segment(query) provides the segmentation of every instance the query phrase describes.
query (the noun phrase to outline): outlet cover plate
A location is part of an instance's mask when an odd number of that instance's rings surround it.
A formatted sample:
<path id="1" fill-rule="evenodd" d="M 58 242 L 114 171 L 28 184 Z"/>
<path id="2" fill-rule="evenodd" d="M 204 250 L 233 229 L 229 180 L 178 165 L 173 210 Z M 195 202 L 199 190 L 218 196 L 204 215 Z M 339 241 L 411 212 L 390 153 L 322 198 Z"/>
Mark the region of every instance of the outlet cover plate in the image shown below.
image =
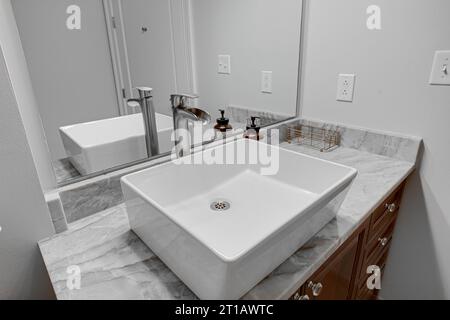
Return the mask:
<path id="1" fill-rule="evenodd" d="M 229 55 L 219 55 L 218 58 L 218 73 L 221 74 L 225 74 L 230 75 L 231 73 L 231 56 Z"/>
<path id="2" fill-rule="evenodd" d="M 337 93 L 337 101 L 352 102 L 353 102 L 354 92 L 354 87 L 356 78 L 356 74 L 340 74 L 338 78 Z"/>
<path id="3" fill-rule="evenodd" d="M 273 72 L 271 71 L 262 71 L 261 74 L 261 92 L 269 94 L 272 94 L 273 92 L 273 82 L 272 84 L 273 78 Z"/>
<path id="4" fill-rule="evenodd" d="M 437 51 L 435 54 L 432 70 L 430 78 L 430 85 L 450 85 L 450 50 L 448 51 Z"/>

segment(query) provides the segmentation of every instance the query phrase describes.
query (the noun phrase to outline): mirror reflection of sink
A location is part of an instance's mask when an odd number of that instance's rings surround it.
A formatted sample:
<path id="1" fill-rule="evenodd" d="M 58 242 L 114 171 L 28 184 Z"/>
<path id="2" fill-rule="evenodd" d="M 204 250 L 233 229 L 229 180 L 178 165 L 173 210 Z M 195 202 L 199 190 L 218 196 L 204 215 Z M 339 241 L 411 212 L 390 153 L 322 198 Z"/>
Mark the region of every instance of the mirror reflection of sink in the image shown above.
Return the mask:
<path id="1" fill-rule="evenodd" d="M 145 141 L 145 132 L 142 114 L 136 114 L 90 122 L 73 125 L 60 128 L 60 133 L 66 153 L 71 163 L 81 175 L 87 175 L 148 158 Z M 156 113 L 156 120 L 160 154 L 171 152 L 173 147 L 172 137 L 173 125 L 173 118 L 162 114 Z"/>
<path id="2" fill-rule="evenodd" d="M 301 247 L 316 233 L 334 218 L 357 172 L 357 170 L 265 144 L 247 140 L 239 140 L 226 145 L 234 150 L 248 150 L 252 148 L 267 147 L 272 154 L 279 153 L 279 169 L 276 174 L 268 176 L 261 175 L 263 165 L 194 165 L 169 163 L 126 176 L 122 180 L 122 186 L 125 196 L 127 209 L 132 229 L 191 290 L 201 299 L 237 299 L 241 297 Z M 222 146 L 203 151 L 203 154 L 218 154 Z"/>

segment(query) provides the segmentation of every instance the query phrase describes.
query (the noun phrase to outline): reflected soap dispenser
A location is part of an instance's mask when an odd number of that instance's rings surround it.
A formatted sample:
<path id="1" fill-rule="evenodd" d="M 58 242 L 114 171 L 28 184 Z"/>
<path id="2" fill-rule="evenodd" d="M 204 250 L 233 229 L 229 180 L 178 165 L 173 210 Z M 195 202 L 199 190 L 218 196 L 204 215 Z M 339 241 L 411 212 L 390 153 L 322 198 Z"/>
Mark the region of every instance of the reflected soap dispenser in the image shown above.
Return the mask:
<path id="1" fill-rule="evenodd" d="M 261 126 L 261 119 L 258 117 L 251 117 L 251 118 L 247 120 L 247 125 L 246 130 L 244 133 L 244 138 L 258 141 L 262 140 L 262 135 L 260 134 Z"/>
<path id="2" fill-rule="evenodd" d="M 220 132 L 225 133 L 233 129 L 231 125 L 229 124 L 230 120 L 227 118 L 225 118 L 225 110 L 221 110 L 223 109 L 219 110 L 221 114 L 221 118 L 219 118 L 217 119 L 217 123 L 214 128 L 216 130 Z"/>

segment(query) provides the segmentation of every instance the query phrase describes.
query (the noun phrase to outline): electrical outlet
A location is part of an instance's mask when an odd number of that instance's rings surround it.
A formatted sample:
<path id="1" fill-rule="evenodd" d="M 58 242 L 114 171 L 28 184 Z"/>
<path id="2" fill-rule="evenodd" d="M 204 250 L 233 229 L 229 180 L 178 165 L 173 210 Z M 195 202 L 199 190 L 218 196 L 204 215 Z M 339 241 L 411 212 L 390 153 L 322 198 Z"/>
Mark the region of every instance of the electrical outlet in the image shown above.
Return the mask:
<path id="1" fill-rule="evenodd" d="M 261 74 L 261 91 L 264 93 L 269 93 L 269 94 L 273 93 L 272 84 L 273 77 L 273 72 L 271 71 L 262 71 Z"/>
<path id="2" fill-rule="evenodd" d="M 337 94 L 337 100 L 340 101 L 349 102 L 353 102 L 354 92 L 354 88 L 356 76 L 353 74 L 340 74 L 338 79 Z"/>
<path id="3" fill-rule="evenodd" d="M 221 74 L 231 74 L 231 56 L 229 55 L 219 55 L 218 58 L 218 73 Z"/>

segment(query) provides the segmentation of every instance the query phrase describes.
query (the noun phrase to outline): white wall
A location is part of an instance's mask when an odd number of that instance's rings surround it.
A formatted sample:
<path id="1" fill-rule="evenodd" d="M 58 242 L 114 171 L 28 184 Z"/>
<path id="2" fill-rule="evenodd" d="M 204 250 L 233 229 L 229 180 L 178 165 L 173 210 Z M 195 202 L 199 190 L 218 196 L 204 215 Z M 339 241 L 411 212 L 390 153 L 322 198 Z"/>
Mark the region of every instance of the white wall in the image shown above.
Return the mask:
<path id="1" fill-rule="evenodd" d="M 41 0 L 37 1 L 21 0 L 12 0 L 12 3 L 30 72 L 51 153 L 53 159 L 58 159 L 66 157 L 58 130 L 61 126 L 113 117 L 118 115 L 118 107 L 104 15 L 103 11 L 102 0 Z M 66 27 L 67 7 L 73 4 L 80 5 L 82 22 L 81 30 L 69 31 Z"/>
<path id="2" fill-rule="evenodd" d="M 194 45 L 196 65 L 198 91 L 201 96 L 200 104 L 216 114 L 219 107 L 234 105 L 293 116 L 296 112 L 301 15 L 302 0 L 285 0 L 281 1 L 267 0 L 192 0 Z M 221 75 L 217 73 L 218 54 L 230 54 L 232 75 Z M 261 71 L 273 71 L 273 94 L 267 94 L 261 93 Z"/>
<path id="3" fill-rule="evenodd" d="M 0 103 L 1 107 L 0 126 L 0 223 L 1 229 L 0 234 L 0 300 L 7 299 L 44 299 L 54 297 L 50 282 L 37 245 L 37 241 L 53 234 L 53 228 L 41 188 L 24 127 L 24 121 L 19 110 L 18 102 L 8 75 L 3 53 L 4 47 L 1 43 L 0 52 Z M 5 0 L 1 0 L 0 14 L 2 14 Z"/>
<path id="4" fill-rule="evenodd" d="M 44 190 L 48 190 L 54 187 L 56 183 L 50 158 L 48 146 L 38 108 L 34 94 L 22 46 L 20 40 L 10 1 L 8 0 L 0 0 L 0 45 L 2 46 L 6 61 L 9 74 L 16 96 L 20 113 L 22 117 L 32 153 L 38 173 L 41 185 Z"/>
<path id="5" fill-rule="evenodd" d="M 448 15 L 450 11 L 450 0 L 427 0 L 314 0 L 309 2 L 308 23 L 306 35 L 304 84 L 302 102 L 303 116 L 422 136 L 425 144 L 422 166 L 419 173 L 412 177 L 407 188 L 383 285 L 382 297 L 386 299 L 450 298 L 450 171 L 449 167 L 450 151 L 449 123 L 450 119 L 450 86 L 429 86 L 428 82 L 435 50 L 450 49 L 450 20 Z M 356 73 L 357 77 L 354 103 L 340 103 L 335 100 L 338 73 Z M 369 31 L 366 27 L 366 8 L 374 3 L 382 8 L 382 31 Z"/>

